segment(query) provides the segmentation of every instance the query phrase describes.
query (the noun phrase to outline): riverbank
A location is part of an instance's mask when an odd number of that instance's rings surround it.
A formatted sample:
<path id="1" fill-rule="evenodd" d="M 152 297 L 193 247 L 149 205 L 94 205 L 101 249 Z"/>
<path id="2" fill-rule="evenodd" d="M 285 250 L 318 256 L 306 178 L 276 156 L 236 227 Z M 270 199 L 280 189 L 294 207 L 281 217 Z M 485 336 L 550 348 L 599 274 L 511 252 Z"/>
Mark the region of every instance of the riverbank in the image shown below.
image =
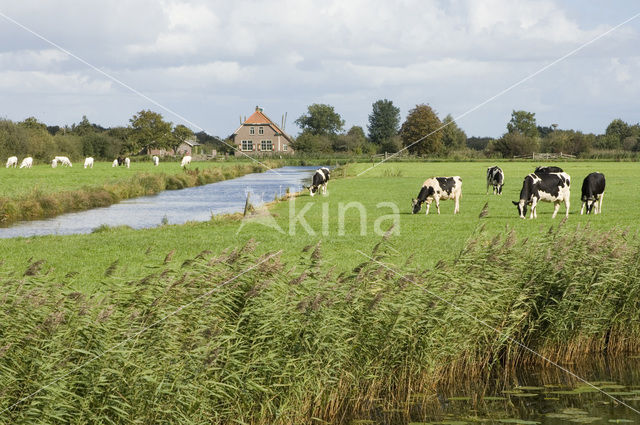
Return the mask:
<path id="1" fill-rule="evenodd" d="M 154 167 L 150 164 L 144 163 L 135 164 L 136 170 L 113 168 L 107 163 L 96 163 L 93 169 L 54 169 L 42 166 L 29 170 L 7 170 L 4 177 L 6 181 L 0 199 L 0 225 L 6 225 L 23 220 L 32 220 L 51 217 L 64 213 L 108 206 L 126 199 L 156 194 L 162 191 L 193 187 L 239 177 L 250 173 L 261 172 L 266 170 L 261 164 L 251 163 L 222 164 L 218 163 L 192 163 L 188 169 L 183 169 L 175 164 L 164 164 L 160 167 Z M 269 166 L 277 167 L 277 162 L 269 162 Z"/>

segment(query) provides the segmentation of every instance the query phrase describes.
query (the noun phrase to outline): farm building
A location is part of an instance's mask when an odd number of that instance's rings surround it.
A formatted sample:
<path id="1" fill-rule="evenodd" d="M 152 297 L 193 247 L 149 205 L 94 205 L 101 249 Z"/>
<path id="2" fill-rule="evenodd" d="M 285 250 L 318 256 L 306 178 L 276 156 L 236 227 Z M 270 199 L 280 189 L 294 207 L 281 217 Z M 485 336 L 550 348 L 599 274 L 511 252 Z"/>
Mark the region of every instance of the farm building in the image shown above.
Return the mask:
<path id="1" fill-rule="evenodd" d="M 153 148 L 148 149 L 144 149 L 138 154 L 158 155 L 156 156 L 163 157 L 169 155 L 177 155 L 181 156 L 188 155 L 193 156 L 205 153 L 201 145 L 199 144 L 195 137 L 195 136 L 182 142 L 178 147 L 175 153 L 173 149 Z M 215 152 L 213 155 L 215 156 Z"/>
<path id="2" fill-rule="evenodd" d="M 239 128 L 232 134 L 232 140 L 237 149 L 235 156 L 242 155 L 242 152 L 250 152 L 256 154 L 265 154 L 276 153 L 293 154 L 292 143 L 292 139 L 271 120 L 263 112 L 262 108 L 256 106 L 255 112 L 241 124 Z"/>

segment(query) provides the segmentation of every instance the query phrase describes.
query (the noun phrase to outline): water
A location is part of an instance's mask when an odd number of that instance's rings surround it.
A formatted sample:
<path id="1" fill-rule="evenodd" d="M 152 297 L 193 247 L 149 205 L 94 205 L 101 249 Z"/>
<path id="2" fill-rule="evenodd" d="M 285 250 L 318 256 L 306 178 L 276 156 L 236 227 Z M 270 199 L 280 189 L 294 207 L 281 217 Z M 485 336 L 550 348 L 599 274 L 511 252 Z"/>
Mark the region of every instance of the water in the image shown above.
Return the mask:
<path id="1" fill-rule="evenodd" d="M 408 402 L 399 409 L 388 409 L 382 406 L 374 406 L 368 415 L 362 415 L 352 420 L 351 424 L 380 424 L 399 425 L 438 424 L 442 425 L 507 424 L 535 425 L 614 424 L 640 424 L 640 356 L 631 355 L 621 358 L 596 357 L 563 366 L 589 382 L 592 386 L 551 365 L 525 368 L 509 373 L 497 373 L 495 378 L 480 382 L 473 382 L 459 385 L 455 388 L 439 389 L 411 395 Z"/>
<path id="2" fill-rule="evenodd" d="M 180 224 L 190 221 L 209 221 L 212 215 L 239 212 L 244 210 L 247 193 L 251 193 L 250 200 L 255 207 L 265 202 L 272 201 L 276 195 L 283 196 L 288 188 L 292 192 L 301 191 L 317 167 L 295 167 L 291 166 L 254 174 L 249 174 L 239 178 L 186 189 L 167 191 L 155 195 L 126 200 L 108 207 L 61 215 L 50 219 L 22 222 L 6 228 L 0 228 L 0 238 L 25 237 L 37 235 L 89 233 L 101 225 L 117 226 L 126 225 L 136 229 L 155 227 L 163 223 Z"/>

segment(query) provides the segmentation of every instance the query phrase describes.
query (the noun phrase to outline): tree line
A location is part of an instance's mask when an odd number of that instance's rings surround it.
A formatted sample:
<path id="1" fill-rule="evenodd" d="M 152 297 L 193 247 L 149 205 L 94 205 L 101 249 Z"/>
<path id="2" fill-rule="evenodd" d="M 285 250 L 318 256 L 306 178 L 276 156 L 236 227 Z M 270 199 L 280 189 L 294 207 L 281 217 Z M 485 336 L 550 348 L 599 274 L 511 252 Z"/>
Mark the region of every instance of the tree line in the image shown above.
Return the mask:
<path id="1" fill-rule="evenodd" d="M 152 148 L 171 150 L 175 151 L 183 141 L 195 138 L 199 143 L 222 152 L 230 150 L 220 138 L 209 135 L 204 132 L 195 133 L 187 127 L 180 124 L 176 125 L 164 119 L 161 114 L 148 110 L 142 110 L 131 117 L 128 126 L 106 128 L 90 122 L 85 115 L 79 123 L 68 126 L 48 126 L 32 116 L 20 122 L 15 122 L 5 119 L 0 121 L 0 157 L 16 156 L 30 156 L 39 161 L 49 162 L 54 156 L 65 155 L 76 160 L 89 156 L 99 160 L 111 160 L 119 156 L 131 156 Z"/>
<path id="2" fill-rule="evenodd" d="M 401 122 L 400 109 L 386 98 L 373 102 L 366 131 L 360 126 L 353 126 L 345 131 L 345 122 L 333 106 L 326 104 L 313 104 L 307 107 L 307 111 L 295 120 L 301 131 L 292 143 L 296 152 L 305 153 L 371 155 L 376 153 L 405 151 L 410 154 L 423 157 L 432 156 L 462 155 L 510 158 L 529 155 L 534 152 L 565 153 L 579 155 L 593 151 L 640 151 L 640 124 L 629 124 L 620 119 L 614 119 L 602 134 L 584 133 L 574 130 L 559 129 L 557 125 L 541 126 L 536 122 L 535 113 L 521 110 L 513 110 L 504 134 L 500 138 L 480 137 L 468 137 L 449 114 L 441 120 L 435 110 L 427 104 L 419 104 L 409 111 L 405 120 Z M 105 128 L 90 122 L 85 115 L 79 123 L 68 126 L 47 126 L 32 117 L 16 123 L 9 120 L 0 120 L 0 156 L 32 156 L 36 159 L 47 161 L 54 156 L 64 154 L 75 159 L 88 156 L 101 160 L 110 160 L 120 155 L 133 155 L 152 148 L 175 150 L 183 141 L 195 136 L 198 142 L 222 153 L 233 152 L 231 136 L 224 139 L 203 132 L 195 133 L 187 127 L 164 120 L 161 114 L 148 110 L 142 110 L 131 117 L 128 126 Z"/>

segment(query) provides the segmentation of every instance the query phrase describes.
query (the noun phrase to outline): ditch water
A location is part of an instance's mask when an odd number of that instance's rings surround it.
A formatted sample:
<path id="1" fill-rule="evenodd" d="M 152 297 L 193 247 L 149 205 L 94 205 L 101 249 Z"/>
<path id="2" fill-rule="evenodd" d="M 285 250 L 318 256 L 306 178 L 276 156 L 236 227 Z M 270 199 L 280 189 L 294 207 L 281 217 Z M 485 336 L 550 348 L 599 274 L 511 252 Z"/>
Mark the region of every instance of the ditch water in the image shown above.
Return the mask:
<path id="1" fill-rule="evenodd" d="M 250 195 L 250 202 L 255 206 L 274 200 L 275 196 L 283 196 L 288 189 L 292 192 L 300 191 L 309 181 L 312 174 L 318 166 L 288 166 L 260 173 L 249 174 L 238 178 L 186 189 L 165 191 L 155 195 L 129 199 L 108 207 L 61 215 L 50 219 L 21 222 L 6 228 L 0 228 L 0 238 L 25 237 L 37 235 L 91 233 L 93 229 L 102 225 L 115 226 L 126 225 L 136 229 L 156 227 L 164 223 L 173 224 L 181 224 L 191 221 L 209 221 L 213 215 L 239 212 L 243 211 L 248 192 Z"/>
<path id="2" fill-rule="evenodd" d="M 593 358 L 574 364 L 562 365 L 589 382 L 592 386 L 573 377 L 566 372 L 552 366 L 523 369 L 507 374 L 499 374 L 500 378 L 489 382 L 475 383 L 453 389 L 441 389 L 435 392 L 412 395 L 403 409 L 385 410 L 381 407 L 374 407 L 368 416 L 351 420 L 352 425 L 378 424 L 399 425 L 422 425 L 426 424 L 453 425 L 493 424 L 552 425 L 596 424 L 601 425 L 640 423 L 640 356 L 632 356 L 615 360 L 604 358 Z"/>

